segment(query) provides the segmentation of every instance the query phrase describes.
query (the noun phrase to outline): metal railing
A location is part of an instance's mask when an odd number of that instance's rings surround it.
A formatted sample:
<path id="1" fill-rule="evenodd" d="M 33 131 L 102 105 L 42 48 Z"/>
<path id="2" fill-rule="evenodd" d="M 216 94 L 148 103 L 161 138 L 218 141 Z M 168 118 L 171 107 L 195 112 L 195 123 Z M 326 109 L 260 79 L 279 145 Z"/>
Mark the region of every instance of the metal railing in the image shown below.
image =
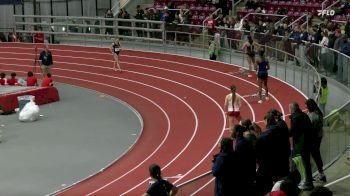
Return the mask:
<path id="1" fill-rule="evenodd" d="M 117 36 L 123 38 L 123 48 L 143 50 L 184 55 L 209 59 L 207 40 L 212 39 L 210 35 L 206 34 L 203 26 L 179 25 L 172 27 L 167 26 L 164 22 L 139 20 L 113 19 L 81 17 L 30 16 L 22 16 L 16 15 L 16 32 L 31 36 L 37 32 L 32 30 L 33 25 L 44 27 L 42 31 L 49 40 L 53 36 L 62 43 L 85 45 L 96 45 L 104 47 L 109 46 L 111 42 L 110 38 Z M 261 47 L 265 47 L 266 54 L 271 66 L 269 75 L 275 77 L 292 85 L 309 97 L 317 98 L 319 94 L 320 73 L 336 80 L 343 85 L 345 90 L 350 90 L 350 58 L 338 51 L 313 44 L 296 43 L 286 37 L 280 37 L 269 34 L 250 33 Z M 336 161 L 343 152 L 350 146 L 350 102 L 326 116 L 324 128 L 325 132 L 321 147 L 322 157 L 325 165 L 329 166 Z M 240 48 L 243 44 L 242 38 L 249 32 L 222 28 L 221 31 L 219 60 L 226 63 L 238 65 L 244 68 L 248 67 L 245 55 Z M 187 195 L 196 188 L 201 191 L 212 191 L 212 177 L 209 172 L 180 186 L 180 193 Z M 89 25 L 84 23 L 78 24 L 72 24 L 72 20 L 79 21 L 100 21 L 100 24 Z M 89 27 L 99 29 L 99 33 L 93 33 L 81 30 Z M 113 28 L 114 35 L 105 34 L 105 28 Z M 105 25 L 105 21 L 114 21 L 114 26 Z M 51 29 L 57 29 L 66 27 L 66 31 L 51 31 Z M 78 28 L 78 32 L 71 31 L 73 25 Z M 120 22 L 128 22 L 129 26 L 119 25 Z M 129 32 L 131 34 L 119 34 L 120 30 Z M 140 23 L 149 24 L 140 28 Z M 193 32 L 194 28 L 199 33 Z M 136 32 L 147 32 L 141 34 Z"/>
<path id="2" fill-rule="evenodd" d="M 331 8 L 335 5 L 342 1 L 341 0 L 338 0 L 336 1 L 327 7 L 325 8 L 322 6 L 322 10 L 328 10 Z M 326 0 L 327 1 L 327 0 Z M 323 4 L 322 5 L 323 5 Z"/>

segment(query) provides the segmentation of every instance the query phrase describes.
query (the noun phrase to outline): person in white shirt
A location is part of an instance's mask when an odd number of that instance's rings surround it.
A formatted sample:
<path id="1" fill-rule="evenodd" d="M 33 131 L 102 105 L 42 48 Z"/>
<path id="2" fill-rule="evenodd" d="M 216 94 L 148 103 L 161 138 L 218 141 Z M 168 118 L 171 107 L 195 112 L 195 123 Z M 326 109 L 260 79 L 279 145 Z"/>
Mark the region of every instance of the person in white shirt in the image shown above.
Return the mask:
<path id="1" fill-rule="evenodd" d="M 227 95 L 226 96 L 225 100 L 224 109 L 229 119 L 229 129 L 231 132 L 234 126 L 234 119 L 236 118 L 237 121 L 241 121 L 240 109 L 242 104 L 241 103 L 240 97 L 236 95 L 236 87 L 237 86 L 234 85 L 230 86 L 231 93 Z"/>

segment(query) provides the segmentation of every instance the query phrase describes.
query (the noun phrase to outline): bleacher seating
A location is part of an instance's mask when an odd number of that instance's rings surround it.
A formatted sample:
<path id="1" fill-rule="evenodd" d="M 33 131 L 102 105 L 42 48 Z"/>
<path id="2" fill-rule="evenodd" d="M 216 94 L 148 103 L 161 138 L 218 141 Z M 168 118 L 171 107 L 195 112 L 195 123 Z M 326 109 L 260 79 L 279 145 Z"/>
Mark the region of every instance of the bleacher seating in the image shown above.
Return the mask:
<path id="1" fill-rule="evenodd" d="M 154 3 L 154 8 L 157 9 L 161 10 L 171 2 L 174 6 L 174 8 L 178 9 L 185 8 L 189 9 L 188 16 L 190 25 L 191 24 L 202 24 L 203 21 L 211 14 L 216 11 L 217 8 L 210 2 L 203 4 L 198 0 L 171 0 L 173 1 L 167 0 L 155 0 Z M 231 6 L 232 4 L 232 0 L 228 0 L 227 6 Z"/>
<path id="2" fill-rule="evenodd" d="M 307 1 L 301 0 L 292 0 L 288 1 L 280 0 L 259 0 L 261 1 L 257 1 L 261 9 L 265 10 L 267 14 L 278 14 L 278 11 L 282 9 L 287 9 L 287 15 L 290 21 L 294 20 L 299 17 L 305 14 L 310 13 L 313 15 L 317 15 L 317 10 L 321 10 L 322 8 L 322 4 L 324 1 L 324 7 L 327 7 L 337 1 L 335 0 L 327 0 L 329 1 L 321 0 L 311 0 Z M 243 8 L 242 10 L 238 11 L 238 15 L 239 17 L 243 17 L 249 13 L 255 12 L 255 10 L 254 10 Z"/>

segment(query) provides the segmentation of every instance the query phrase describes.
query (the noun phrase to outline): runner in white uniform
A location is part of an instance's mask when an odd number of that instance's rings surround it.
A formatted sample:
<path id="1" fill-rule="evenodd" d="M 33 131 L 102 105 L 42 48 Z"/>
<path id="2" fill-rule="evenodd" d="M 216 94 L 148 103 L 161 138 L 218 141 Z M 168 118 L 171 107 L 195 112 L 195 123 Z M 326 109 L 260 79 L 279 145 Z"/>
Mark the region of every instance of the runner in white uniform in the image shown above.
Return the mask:
<path id="1" fill-rule="evenodd" d="M 240 110 L 241 106 L 241 102 L 240 98 L 236 95 L 236 87 L 233 85 L 230 87 L 231 93 L 227 95 L 225 99 L 224 110 L 226 110 L 226 113 L 229 119 L 229 129 L 231 132 L 234 126 L 234 119 L 235 117 L 238 122 L 241 120 Z"/>

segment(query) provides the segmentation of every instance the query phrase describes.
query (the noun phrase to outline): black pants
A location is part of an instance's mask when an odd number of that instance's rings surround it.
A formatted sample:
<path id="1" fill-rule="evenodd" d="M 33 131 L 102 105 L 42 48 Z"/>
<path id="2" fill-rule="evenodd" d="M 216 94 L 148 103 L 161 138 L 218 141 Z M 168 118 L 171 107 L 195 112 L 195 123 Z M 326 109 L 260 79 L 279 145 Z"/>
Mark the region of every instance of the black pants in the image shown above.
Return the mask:
<path id="1" fill-rule="evenodd" d="M 313 182 L 311 166 L 310 158 L 311 160 L 311 154 L 310 150 L 306 150 L 300 154 L 302 155 L 301 156 L 305 171 L 305 182 L 308 184 L 312 184 Z"/>
<path id="2" fill-rule="evenodd" d="M 254 193 L 258 196 L 264 196 L 271 191 L 271 190 L 273 186 L 273 181 L 272 176 L 268 174 L 265 172 L 263 172 L 258 169 L 256 176 L 256 193 Z"/>
<path id="3" fill-rule="evenodd" d="M 320 152 L 320 146 L 322 139 L 322 137 L 317 137 L 319 138 L 315 138 L 313 142 L 313 145 L 311 149 L 311 155 L 315 162 L 319 172 L 322 173 L 323 173 L 323 163 L 322 158 Z"/>
<path id="4" fill-rule="evenodd" d="M 216 55 L 214 54 L 210 56 L 210 60 L 216 60 Z"/>

